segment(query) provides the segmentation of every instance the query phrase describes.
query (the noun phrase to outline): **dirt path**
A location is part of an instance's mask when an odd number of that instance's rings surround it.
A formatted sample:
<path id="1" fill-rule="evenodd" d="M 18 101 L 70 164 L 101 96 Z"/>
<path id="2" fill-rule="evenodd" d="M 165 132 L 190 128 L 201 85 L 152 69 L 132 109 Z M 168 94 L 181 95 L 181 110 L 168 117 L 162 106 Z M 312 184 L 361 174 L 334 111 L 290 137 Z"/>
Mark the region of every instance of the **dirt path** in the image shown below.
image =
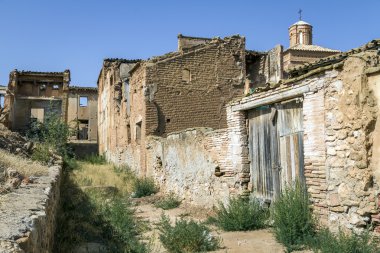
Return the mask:
<path id="1" fill-rule="evenodd" d="M 218 230 L 213 226 L 213 234 L 222 237 L 222 249 L 213 252 L 224 253 L 277 253 L 284 252 L 284 249 L 282 245 L 276 242 L 272 234 L 267 230 L 263 230 L 244 232 L 226 232 Z M 167 252 L 160 243 L 158 237 L 158 232 L 155 228 L 154 224 L 158 222 L 162 213 L 170 217 L 173 222 L 182 217 L 190 217 L 197 220 L 205 220 L 208 214 L 201 210 L 192 209 L 182 205 L 178 208 L 168 210 L 164 210 L 155 207 L 147 201 L 142 200 L 136 207 L 136 215 L 142 219 L 148 221 L 151 225 L 152 230 L 149 231 L 144 234 L 144 238 L 149 238 L 148 243 L 150 243 L 154 253 L 162 253 Z"/>

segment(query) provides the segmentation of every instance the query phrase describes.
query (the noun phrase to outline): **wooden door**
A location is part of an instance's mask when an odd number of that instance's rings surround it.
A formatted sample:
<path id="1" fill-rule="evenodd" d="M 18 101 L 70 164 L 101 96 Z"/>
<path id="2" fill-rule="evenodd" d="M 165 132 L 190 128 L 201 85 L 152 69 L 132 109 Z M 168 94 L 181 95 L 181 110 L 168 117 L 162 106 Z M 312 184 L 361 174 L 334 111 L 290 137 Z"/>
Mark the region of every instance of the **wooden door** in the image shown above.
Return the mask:
<path id="1" fill-rule="evenodd" d="M 278 170 L 279 166 L 278 147 L 278 142 L 277 127 L 275 113 L 275 108 L 270 106 L 264 106 L 254 109 L 248 113 L 249 125 L 249 155 L 251 168 L 252 182 L 254 193 L 256 197 L 271 201 L 279 192 L 279 181 Z"/>
<path id="2" fill-rule="evenodd" d="M 269 106 L 263 106 L 255 109 L 248 112 L 249 144 L 249 155 L 251 170 L 251 177 L 254 195 L 259 198 L 270 201 L 276 198 L 284 187 L 298 178 L 302 183 L 304 179 L 303 137 L 302 114 L 302 102 L 295 100 Z"/>
<path id="3" fill-rule="evenodd" d="M 304 182 L 304 167 L 303 146 L 302 101 L 294 100 L 278 105 L 278 132 L 280 143 L 280 157 L 281 169 L 280 173 L 281 183 L 281 188 L 284 188 L 288 184 L 298 179 L 302 182 Z"/>

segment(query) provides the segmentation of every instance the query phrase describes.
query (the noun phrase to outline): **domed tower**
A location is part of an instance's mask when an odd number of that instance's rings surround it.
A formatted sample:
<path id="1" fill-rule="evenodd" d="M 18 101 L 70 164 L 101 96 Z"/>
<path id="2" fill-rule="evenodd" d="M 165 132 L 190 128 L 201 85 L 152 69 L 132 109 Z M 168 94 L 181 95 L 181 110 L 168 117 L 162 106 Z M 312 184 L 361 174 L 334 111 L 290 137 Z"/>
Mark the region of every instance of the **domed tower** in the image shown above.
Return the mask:
<path id="1" fill-rule="evenodd" d="M 300 20 L 288 28 L 289 32 L 290 48 L 295 46 L 298 45 L 312 45 L 312 26 L 308 23 L 304 21 Z"/>
<path id="2" fill-rule="evenodd" d="M 306 63 L 310 63 L 318 60 L 322 58 L 327 57 L 338 53 L 341 51 L 323 47 L 318 45 L 314 45 L 313 42 L 312 25 L 306 22 L 301 19 L 301 9 L 300 12 L 300 17 L 299 21 L 290 26 L 288 30 L 289 32 L 289 38 L 290 44 L 288 49 L 283 52 L 283 68 L 286 72 L 290 69 L 299 65 Z"/>

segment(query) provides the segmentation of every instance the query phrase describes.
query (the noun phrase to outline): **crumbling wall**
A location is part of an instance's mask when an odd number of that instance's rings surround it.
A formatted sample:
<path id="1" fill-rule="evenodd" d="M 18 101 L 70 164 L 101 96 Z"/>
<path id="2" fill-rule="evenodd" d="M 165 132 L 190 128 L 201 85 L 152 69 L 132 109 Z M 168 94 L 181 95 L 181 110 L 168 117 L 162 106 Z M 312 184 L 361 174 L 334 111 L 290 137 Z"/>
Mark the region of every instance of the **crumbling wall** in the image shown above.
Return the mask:
<path id="1" fill-rule="evenodd" d="M 54 234 L 56 226 L 56 217 L 59 206 L 60 196 L 61 173 L 63 161 L 60 157 L 54 156 L 52 160 L 53 165 L 50 167 L 46 167 L 44 171 L 40 171 L 36 174 L 25 177 L 17 171 L 29 171 L 24 168 L 17 168 L 17 166 L 10 166 L 9 161 L 4 164 L 0 162 L 0 252 L 9 253 L 21 253 L 25 252 L 30 253 L 52 252 L 54 240 Z M 29 151 L 31 145 L 17 135 L 5 129 L 0 129 L 0 137 L 7 137 L 17 149 L 12 148 L 8 149 L 11 153 L 24 154 Z M 19 165 L 24 163 L 14 164 Z M 18 157 L 9 160 L 16 159 Z"/>
<path id="2" fill-rule="evenodd" d="M 142 96 L 142 91 L 141 87 L 129 87 L 129 70 L 135 65 L 138 60 L 130 60 L 110 59 L 104 61 L 103 67 L 98 80 L 98 89 L 99 93 L 98 106 L 98 130 L 99 154 L 105 154 L 108 160 L 116 164 L 120 164 L 129 149 L 133 154 L 135 149 L 128 146 L 131 142 L 132 135 L 131 124 L 135 124 L 135 121 L 131 122 L 129 117 L 131 112 L 130 104 L 132 100 L 136 101 L 132 110 L 140 110 L 138 104 L 144 104 L 138 95 Z"/>
<path id="3" fill-rule="evenodd" d="M 147 155 L 147 174 L 153 176 L 160 185 L 161 191 L 166 192 L 174 192 L 184 199 L 185 201 L 196 205 L 210 208 L 219 201 L 227 202 L 229 196 L 247 193 L 246 192 L 248 188 L 249 174 L 248 154 L 246 144 L 246 130 L 244 126 L 244 113 L 234 112 L 227 108 L 228 121 L 229 127 L 224 129 L 217 130 L 213 130 L 209 128 L 194 128 L 170 134 L 165 138 L 152 136 L 147 137 L 146 153 Z"/>
<path id="4" fill-rule="evenodd" d="M 68 106 L 67 121 L 70 126 L 79 131 L 80 123 L 86 123 L 86 121 L 88 125 L 87 136 L 88 136 L 87 140 L 92 141 L 97 141 L 98 133 L 97 129 L 98 127 L 97 113 L 98 105 L 98 97 L 97 90 L 93 88 L 88 87 L 71 87 L 69 91 L 68 98 Z M 80 97 L 87 97 L 87 106 L 80 106 Z M 74 135 L 71 139 L 78 139 L 78 132 L 75 137 Z"/>
<path id="5" fill-rule="evenodd" d="M 371 215 L 378 214 L 377 201 L 377 196 L 379 189 L 379 184 L 374 179 L 373 169 L 377 170 L 372 161 L 377 156 L 373 152 L 373 139 L 376 126 L 378 111 L 376 98 L 373 91 L 369 86 L 365 71 L 372 64 L 378 64 L 377 53 L 366 52 L 348 58 L 344 63 L 343 69 L 336 78 L 325 86 L 326 128 L 326 163 L 328 183 L 328 203 L 330 228 L 340 224 L 351 229 L 365 226 L 371 222 Z"/>
<path id="6" fill-rule="evenodd" d="M 242 96 L 243 92 L 245 77 L 245 38 L 234 36 L 218 40 L 214 40 L 202 46 L 192 48 L 182 54 L 168 55 L 149 62 L 146 66 L 146 74 L 145 93 L 147 126 L 146 135 L 152 135 L 164 136 L 170 133 L 193 127 L 207 127 L 215 129 L 221 129 L 227 127 L 226 113 L 224 106 L 234 98 Z"/>
<path id="7" fill-rule="evenodd" d="M 59 205 L 60 178 L 61 168 L 57 166 L 49 168 L 49 176 L 37 178 L 39 183 L 30 185 L 27 187 L 19 189 L 11 193 L 0 196 L 1 205 L 0 226 L 0 245 L 9 245 L 11 242 L 16 248 L 18 247 L 23 250 L 18 252 L 34 253 L 47 252 L 52 252 L 53 243 L 56 222 L 56 216 Z M 13 251 L 2 248 L 0 248 L 0 252 L 13 252 Z"/>

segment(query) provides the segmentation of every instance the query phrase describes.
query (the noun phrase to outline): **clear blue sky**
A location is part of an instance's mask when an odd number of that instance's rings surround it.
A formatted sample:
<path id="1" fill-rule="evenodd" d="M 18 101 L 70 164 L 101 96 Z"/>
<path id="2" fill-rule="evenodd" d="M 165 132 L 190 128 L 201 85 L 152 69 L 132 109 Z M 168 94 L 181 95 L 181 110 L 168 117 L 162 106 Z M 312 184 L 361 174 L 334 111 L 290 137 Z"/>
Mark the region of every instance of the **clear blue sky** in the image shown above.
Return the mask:
<path id="1" fill-rule="evenodd" d="M 270 0 L 263 1 L 245 0 L 193 0 L 189 1 L 159 0 L 143 1 L 136 0 L 0 0 L 0 84 L 7 85 L 9 72 L 14 69 L 40 71 L 62 71 L 70 68 L 72 78 L 71 85 L 95 86 L 103 59 L 108 57 L 129 58 L 146 58 L 177 50 L 177 34 L 205 37 L 226 36 L 236 34 L 245 35 L 248 49 L 259 50 L 268 50 L 278 43 L 288 47 L 288 27 L 298 19 L 298 8 L 303 9 L 303 19 L 314 26 L 314 43 L 323 46 L 343 50 L 347 50 L 361 45 L 380 36 L 379 19 L 380 1 L 376 0 L 355 1 L 351 0 Z"/>

